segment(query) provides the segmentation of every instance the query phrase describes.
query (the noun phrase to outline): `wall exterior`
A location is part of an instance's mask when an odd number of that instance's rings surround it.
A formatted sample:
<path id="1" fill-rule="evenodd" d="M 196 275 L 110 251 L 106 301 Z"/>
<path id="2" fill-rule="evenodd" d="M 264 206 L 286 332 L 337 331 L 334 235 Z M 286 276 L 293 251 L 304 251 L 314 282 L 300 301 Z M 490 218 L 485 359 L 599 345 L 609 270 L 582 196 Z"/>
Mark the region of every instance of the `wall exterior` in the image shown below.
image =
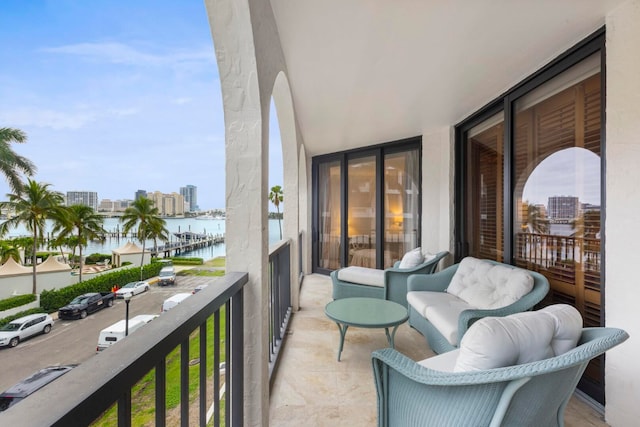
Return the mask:
<path id="1" fill-rule="evenodd" d="M 0 277 L 0 299 L 4 299 L 16 295 L 31 294 L 33 282 L 32 281 L 33 276 L 31 272 L 20 274 Z M 36 285 L 38 293 L 44 290 L 60 289 L 78 283 L 79 276 L 70 274 L 70 270 L 58 271 L 38 273 Z M 83 281 L 85 281 L 99 274 L 83 274 Z M 111 269 L 104 272 L 112 271 Z"/>
<path id="2" fill-rule="evenodd" d="M 453 167 L 453 153 L 452 149 L 453 141 L 450 128 L 446 127 L 438 131 L 433 131 L 423 134 L 422 139 L 422 247 L 426 252 L 435 253 L 446 250 L 454 254 L 453 237 L 453 202 L 454 198 L 453 185 L 454 172 Z"/>
<path id="3" fill-rule="evenodd" d="M 640 366 L 637 362 L 640 358 L 640 322 L 638 318 L 638 305 L 640 301 L 640 287 L 638 283 L 637 264 L 638 245 L 640 241 L 640 223 L 637 216 L 640 211 L 640 169 L 638 165 L 640 158 L 640 56 L 637 51 L 640 40 L 640 1 L 636 0 L 624 4 L 606 18 L 606 155 L 605 302 L 606 326 L 625 328 L 631 338 L 620 346 L 609 351 L 606 356 L 606 421 L 613 426 L 624 426 L 637 425 L 640 412 Z"/>

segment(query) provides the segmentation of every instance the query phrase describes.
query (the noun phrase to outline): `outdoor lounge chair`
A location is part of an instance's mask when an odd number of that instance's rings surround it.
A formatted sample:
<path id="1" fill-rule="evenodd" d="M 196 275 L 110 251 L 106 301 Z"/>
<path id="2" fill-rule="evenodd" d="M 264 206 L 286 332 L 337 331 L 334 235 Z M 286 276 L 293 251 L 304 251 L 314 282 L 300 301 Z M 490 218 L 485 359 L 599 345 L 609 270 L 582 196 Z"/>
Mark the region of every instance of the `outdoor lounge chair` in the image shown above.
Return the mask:
<path id="1" fill-rule="evenodd" d="M 446 250 L 427 257 L 422 256 L 419 261 L 406 267 L 407 259 L 420 254 L 420 247 L 406 253 L 402 260 L 395 263 L 393 267 L 382 270 L 352 266 L 333 271 L 330 275 L 333 283 L 333 300 L 351 297 L 370 297 L 391 300 L 407 307 L 407 278 L 413 274 L 430 274 L 435 271 L 441 259 L 450 254 Z"/>
<path id="2" fill-rule="evenodd" d="M 563 426 L 565 407 L 589 361 L 626 340 L 629 336 L 624 330 L 613 328 L 578 328 L 577 345 L 565 352 L 529 362 L 475 370 L 456 370 L 457 358 L 461 357 L 462 349 L 449 352 L 417 363 L 391 348 L 373 352 L 372 361 L 378 400 L 378 426 L 406 427 L 451 426 Z M 495 353 L 500 357 L 503 350 L 500 345 L 492 344 Z"/>

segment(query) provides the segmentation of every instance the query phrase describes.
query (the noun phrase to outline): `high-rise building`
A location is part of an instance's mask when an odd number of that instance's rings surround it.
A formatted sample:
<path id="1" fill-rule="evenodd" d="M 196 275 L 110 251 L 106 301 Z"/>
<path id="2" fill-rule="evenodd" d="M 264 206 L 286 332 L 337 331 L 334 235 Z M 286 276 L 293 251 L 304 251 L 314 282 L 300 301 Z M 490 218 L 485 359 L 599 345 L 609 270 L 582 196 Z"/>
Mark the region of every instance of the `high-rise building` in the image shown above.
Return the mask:
<path id="1" fill-rule="evenodd" d="M 188 205 L 188 212 L 195 212 L 199 210 L 197 203 L 197 187 L 193 185 L 188 185 L 184 187 L 180 187 L 180 193 L 184 198 L 185 201 Z"/>
<path id="2" fill-rule="evenodd" d="M 85 191 L 68 191 L 66 194 L 66 206 L 77 205 L 85 205 L 91 207 L 97 211 L 98 209 L 98 199 L 97 192 Z"/>
<path id="3" fill-rule="evenodd" d="M 154 202 L 154 206 L 158 208 L 160 215 L 165 216 L 179 216 L 184 215 L 184 206 L 185 204 L 183 196 L 174 192 L 174 193 L 167 194 L 157 191 L 153 192 L 149 192 L 147 197 Z"/>
<path id="4" fill-rule="evenodd" d="M 550 219 L 560 220 L 570 220 L 579 216 L 580 208 L 579 198 L 575 196 L 552 196 L 548 198 L 548 215 Z"/>
<path id="5" fill-rule="evenodd" d="M 144 190 L 140 190 L 140 189 L 136 191 L 135 194 L 134 200 L 137 200 L 142 197 L 147 197 L 147 192 Z"/>

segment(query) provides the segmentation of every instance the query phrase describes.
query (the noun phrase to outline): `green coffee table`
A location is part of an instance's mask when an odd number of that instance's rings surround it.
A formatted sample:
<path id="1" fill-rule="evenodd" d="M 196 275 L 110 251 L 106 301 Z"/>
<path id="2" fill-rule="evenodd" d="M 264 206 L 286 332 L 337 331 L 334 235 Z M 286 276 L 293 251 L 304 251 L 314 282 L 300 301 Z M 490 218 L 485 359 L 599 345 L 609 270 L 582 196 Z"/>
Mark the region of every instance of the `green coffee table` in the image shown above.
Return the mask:
<path id="1" fill-rule="evenodd" d="M 339 362 L 343 348 L 345 335 L 349 326 L 368 328 L 385 328 L 387 339 L 390 347 L 394 348 L 394 339 L 395 333 L 399 325 L 405 322 L 408 318 L 408 313 L 406 307 L 394 302 L 376 298 L 355 297 L 335 300 L 327 304 L 325 308 L 325 314 L 338 325 L 340 333 L 340 342 L 337 359 Z M 390 327 L 393 327 L 391 334 L 388 332 Z"/>

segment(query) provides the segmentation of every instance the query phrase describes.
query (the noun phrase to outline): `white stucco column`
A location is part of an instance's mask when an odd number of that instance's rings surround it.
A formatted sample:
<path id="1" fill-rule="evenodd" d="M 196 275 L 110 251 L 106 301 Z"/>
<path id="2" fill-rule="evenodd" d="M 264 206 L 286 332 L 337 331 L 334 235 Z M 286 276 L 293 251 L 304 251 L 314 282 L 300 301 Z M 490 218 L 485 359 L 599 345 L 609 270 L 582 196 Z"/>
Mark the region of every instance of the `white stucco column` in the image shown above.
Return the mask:
<path id="1" fill-rule="evenodd" d="M 264 149 L 263 122 L 253 35 L 249 5 L 246 1 L 232 0 L 205 0 L 215 46 L 223 97 L 225 125 L 226 191 L 226 270 L 249 272 L 249 281 L 244 292 L 244 361 L 232 361 L 232 363 L 244 363 L 244 426 L 268 426 L 269 403 L 268 374 L 268 291 L 266 270 L 268 257 L 267 182 L 267 156 Z"/>
<path id="2" fill-rule="evenodd" d="M 640 363 L 640 322 L 638 318 L 638 307 L 640 300 L 640 286 L 636 263 L 640 236 L 640 223 L 638 216 L 640 209 L 640 169 L 638 165 L 640 158 L 640 56 L 638 52 L 640 37 L 640 1 L 633 0 L 621 6 L 608 16 L 606 22 L 606 214 L 605 236 L 606 272 L 604 293 L 605 301 L 606 326 L 623 328 L 629 333 L 631 338 L 619 346 L 607 352 L 605 377 L 606 393 L 606 421 L 613 426 L 626 426 L 637 425 L 640 414 Z"/>
<path id="3" fill-rule="evenodd" d="M 447 127 L 436 131 L 425 132 L 422 137 L 422 246 L 424 250 L 433 253 L 445 250 L 453 253 L 453 202 L 454 198 L 453 189 L 453 156 L 451 128 Z"/>

